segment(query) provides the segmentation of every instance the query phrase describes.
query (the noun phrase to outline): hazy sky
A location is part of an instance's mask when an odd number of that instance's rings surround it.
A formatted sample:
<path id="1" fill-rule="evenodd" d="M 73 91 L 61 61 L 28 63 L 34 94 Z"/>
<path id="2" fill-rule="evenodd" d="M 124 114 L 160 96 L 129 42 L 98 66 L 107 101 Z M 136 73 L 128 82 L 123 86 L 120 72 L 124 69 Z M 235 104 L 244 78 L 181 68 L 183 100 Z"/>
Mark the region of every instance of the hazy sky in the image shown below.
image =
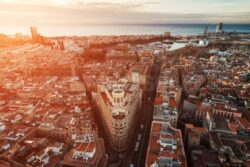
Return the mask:
<path id="1" fill-rule="evenodd" d="M 41 26 L 50 25 L 69 25 L 104 24 L 151 23 L 216 23 L 220 22 L 229 23 L 250 23 L 250 0 L 0 0 L 0 27 L 5 27 L 13 28 L 14 26 L 27 27 L 31 25 Z"/>

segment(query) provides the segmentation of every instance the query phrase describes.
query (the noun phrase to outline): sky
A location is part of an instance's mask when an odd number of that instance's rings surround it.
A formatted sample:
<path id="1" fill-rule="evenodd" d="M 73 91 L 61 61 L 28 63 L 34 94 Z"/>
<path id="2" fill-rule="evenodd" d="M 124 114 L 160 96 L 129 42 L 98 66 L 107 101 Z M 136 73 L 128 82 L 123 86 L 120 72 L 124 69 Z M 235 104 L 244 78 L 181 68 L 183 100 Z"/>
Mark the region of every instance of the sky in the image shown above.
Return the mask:
<path id="1" fill-rule="evenodd" d="M 16 27 L 30 27 L 31 25 L 42 26 L 53 26 L 68 25 L 77 26 L 95 24 L 160 24 L 183 23 L 210 23 L 215 24 L 219 22 L 228 23 L 250 23 L 250 0 L 0 0 L 0 32 L 7 29 L 10 31 Z"/>

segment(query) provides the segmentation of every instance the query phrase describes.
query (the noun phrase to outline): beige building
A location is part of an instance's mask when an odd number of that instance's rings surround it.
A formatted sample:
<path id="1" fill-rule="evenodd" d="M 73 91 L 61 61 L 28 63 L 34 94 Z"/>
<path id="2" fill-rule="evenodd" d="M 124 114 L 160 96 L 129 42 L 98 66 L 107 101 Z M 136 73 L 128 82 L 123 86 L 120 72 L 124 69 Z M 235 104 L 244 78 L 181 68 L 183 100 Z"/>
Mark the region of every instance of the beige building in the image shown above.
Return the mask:
<path id="1" fill-rule="evenodd" d="M 138 84 L 134 84 L 126 82 L 124 83 L 116 83 L 107 82 L 98 84 L 97 96 L 96 98 L 102 120 L 105 126 L 106 132 L 108 135 L 113 149 L 120 152 L 126 150 L 128 146 L 130 137 L 133 133 L 134 128 L 133 128 L 137 111 L 140 108 L 142 96 L 142 91 Z"/>
<path id="2" fill-rule="evenodd" d="M 148 75 L 149 71 L 149 66 L 147 65 L 133 65 L 130 69 L 128 73 L 128 80 L 133 83 L 140 84 L 142 86 L 146 85 Z"/>

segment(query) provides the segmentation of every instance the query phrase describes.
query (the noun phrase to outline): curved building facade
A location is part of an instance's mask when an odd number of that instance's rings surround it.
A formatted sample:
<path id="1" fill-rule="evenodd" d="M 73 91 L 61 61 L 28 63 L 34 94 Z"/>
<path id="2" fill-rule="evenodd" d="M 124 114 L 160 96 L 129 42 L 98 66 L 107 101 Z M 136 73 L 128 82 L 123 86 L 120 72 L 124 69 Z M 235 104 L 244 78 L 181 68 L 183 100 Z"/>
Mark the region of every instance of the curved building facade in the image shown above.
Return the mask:
<path id="1" fill-rule="evenodd" d="M 99 109 L 100 114 L 104 125 L 112 146 L 115 151 L 121 152 L 126 150 L 129 144 L 130 140 L 129 140 L 133 133 L 133 129 L 134 121 L 137 112 L 140 107 L 141 101 L 142 91 L 138 84 L 124 83 L 99 83 L 98 85 L 97 98 L 96 98 Z"/>

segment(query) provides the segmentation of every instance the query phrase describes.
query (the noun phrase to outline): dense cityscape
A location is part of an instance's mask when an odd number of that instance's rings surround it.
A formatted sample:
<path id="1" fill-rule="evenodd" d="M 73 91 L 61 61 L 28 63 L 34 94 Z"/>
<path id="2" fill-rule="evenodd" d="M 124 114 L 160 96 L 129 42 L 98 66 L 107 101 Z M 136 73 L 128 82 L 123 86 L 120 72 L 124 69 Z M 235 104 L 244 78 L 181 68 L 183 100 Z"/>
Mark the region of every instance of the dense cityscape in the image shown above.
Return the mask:
<path id="1" fill-rule="evenodd" d="M 36 27 L 30 27 L 31 37 L 18 34 L 14 36 L 0 35 L 1 46 L 0 53 L 0 167 L 50 167 L 54 166 L 63 167 L 102 167 L 106 166 L 115 167 L 166 167 L 227 167 L 250 167 L 250 57 L 250 34 L 238 32 L 224 32 L 222 22 L 216 26 L 215 32 L 210 32 L 205 26 L 203 35 L 186 35 L 172 36 L 170 31 L 159 35 L 81 36 L 47 37 L 39 34 Z"/>

